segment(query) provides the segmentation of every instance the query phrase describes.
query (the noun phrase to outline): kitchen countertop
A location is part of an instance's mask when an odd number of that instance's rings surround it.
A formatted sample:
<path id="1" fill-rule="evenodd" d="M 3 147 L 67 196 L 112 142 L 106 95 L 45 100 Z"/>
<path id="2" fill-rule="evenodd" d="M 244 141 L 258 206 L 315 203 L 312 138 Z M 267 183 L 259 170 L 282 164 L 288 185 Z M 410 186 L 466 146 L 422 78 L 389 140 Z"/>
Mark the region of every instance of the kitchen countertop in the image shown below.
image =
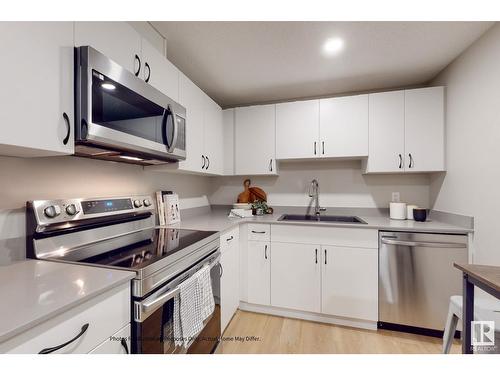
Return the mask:
<path id="1" fill-rule="evenodd" d="M 0 320 L 0 343 L 34 326 L 117 286 L 125 283 L 134 278 L 135 273 L 131 272 L 37 260 L 27 260 L 0 267 L 0 298 L 2 305 Z"/>
<path id="2" fill-rule="evenodd" d="M 292 225 L 309 226 L 307 225 L 330 227 L 340 227 L 361 228 L 383 230 L 441 233 L 462 234 L 473 233 L 472 229 L 449 224 L 444 222 L 431 220 L 424 222 L 418 222 L 411 220 L 392 220 L 386 216 L 370 216 L 356 215 L 368 224 L 343 223 L 321 222 L 287 221 L 277 221 L 283 213 L 281 212 L 269 215 L 257 216 L 246 218 L 228 218 L 229 209 L 225 208 L 212 208 L 210 211 L 183 218 L 181 213 L 181 223 L 171 226 L 186 229 L 191 229 L 223 232 L 232 228 L 242 223 L 261 223 L 285 225 Z"/>

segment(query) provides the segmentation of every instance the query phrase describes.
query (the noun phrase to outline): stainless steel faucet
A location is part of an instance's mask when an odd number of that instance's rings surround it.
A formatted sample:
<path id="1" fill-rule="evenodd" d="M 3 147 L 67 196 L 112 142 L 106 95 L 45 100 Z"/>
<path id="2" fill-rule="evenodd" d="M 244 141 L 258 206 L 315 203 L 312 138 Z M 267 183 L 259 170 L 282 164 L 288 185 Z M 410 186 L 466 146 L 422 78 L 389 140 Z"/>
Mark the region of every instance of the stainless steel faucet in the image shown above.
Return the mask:
<path id="1" fill-rule="evenodd" d="M 311 182 L 308 196 L 315 199 L 315 215 L 319 216 L 322 212 L 326 211 L 326 208 L 322 207 L 320 207 L 319 202 L 319 184 L 317 180 L 313 179 Z"/>

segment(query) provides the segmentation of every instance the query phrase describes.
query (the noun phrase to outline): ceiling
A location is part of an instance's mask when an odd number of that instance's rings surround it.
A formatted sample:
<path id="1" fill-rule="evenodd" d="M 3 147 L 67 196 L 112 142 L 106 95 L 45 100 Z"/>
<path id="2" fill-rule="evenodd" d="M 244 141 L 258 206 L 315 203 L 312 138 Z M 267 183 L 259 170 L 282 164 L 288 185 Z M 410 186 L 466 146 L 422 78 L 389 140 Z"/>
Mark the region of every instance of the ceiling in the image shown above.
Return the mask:
<path id="1" fill-rule="evenodd" d="M 167 54 L 169 59 L 220 105 L 225 108 L 233 106 L 309 97 L 319 97 L 334 94 L 384 89 L 423 84 L 430 80 L 490 27 L 492 22 L 167 22 L 150 22 L 167 40 Z M 340 37 L 344 42 L 343 50 L 335 56 L 325 56 L 322 47 L 326 40 L 332 37 Z"/>

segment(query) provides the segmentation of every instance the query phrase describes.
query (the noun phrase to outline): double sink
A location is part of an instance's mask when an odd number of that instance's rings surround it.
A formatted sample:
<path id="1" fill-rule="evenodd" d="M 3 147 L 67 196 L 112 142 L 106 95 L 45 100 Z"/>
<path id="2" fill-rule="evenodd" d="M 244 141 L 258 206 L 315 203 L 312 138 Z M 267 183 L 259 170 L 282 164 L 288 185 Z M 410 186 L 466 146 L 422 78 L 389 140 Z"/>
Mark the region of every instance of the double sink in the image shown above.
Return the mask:
<path id="1" fill-rule="evenodd" d="M 304 221 L 311 222 L 309 221 L 324 222 L 331 222 L 346 223 L 363 224 L 367 224 L 365 221 L 356 216 L 317 215 L 311 215 L 289 214 L 283 214 L 277 221 Z"/>

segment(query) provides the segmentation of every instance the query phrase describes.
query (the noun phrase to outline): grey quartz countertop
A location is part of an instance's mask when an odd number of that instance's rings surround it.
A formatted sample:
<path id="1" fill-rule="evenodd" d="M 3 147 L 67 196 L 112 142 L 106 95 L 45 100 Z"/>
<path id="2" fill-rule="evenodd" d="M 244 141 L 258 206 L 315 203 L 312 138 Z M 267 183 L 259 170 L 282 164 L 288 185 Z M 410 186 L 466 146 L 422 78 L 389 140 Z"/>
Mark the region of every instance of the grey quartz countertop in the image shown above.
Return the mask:
<path id="1" fill-rule="evenodd" d="M 190 216 L 186 218 L 181 218 L 181 223 L 174 226 L 184 229 L 191 229 L 223 232 L 232 228 L 242 223 L 261 223 L 287 225 L 298 225 L 305 226 L 309 225 L 331 227 L 350 227 L 385 230 L 440 233 L 465 234 L 473 232 L 472 229 L 449 224 L 441 221 L 429 220 L 425 222 L 418 222 L 411 220 L 391 220 L 389 217 L 381 215 L 377 216 L 370 216 L 356 215 L 368 224 L 339 223 L 323 222 L 278 221 L 282 213 L 244 218 L 229 218 L 228 215 L 229 210 L 222 208 L 212 208 L 210 211 Z"/>
<path id="2" fill-rule="evenodd" d="M 3 305 L 0 309 L 0 343 L 38 324 L 113 288 L 127 282 L 136 276 L 134 272 L 114 270 L 109 269 L 35 260 L 26 260 L 0 267 L 0 299 Z"/>

